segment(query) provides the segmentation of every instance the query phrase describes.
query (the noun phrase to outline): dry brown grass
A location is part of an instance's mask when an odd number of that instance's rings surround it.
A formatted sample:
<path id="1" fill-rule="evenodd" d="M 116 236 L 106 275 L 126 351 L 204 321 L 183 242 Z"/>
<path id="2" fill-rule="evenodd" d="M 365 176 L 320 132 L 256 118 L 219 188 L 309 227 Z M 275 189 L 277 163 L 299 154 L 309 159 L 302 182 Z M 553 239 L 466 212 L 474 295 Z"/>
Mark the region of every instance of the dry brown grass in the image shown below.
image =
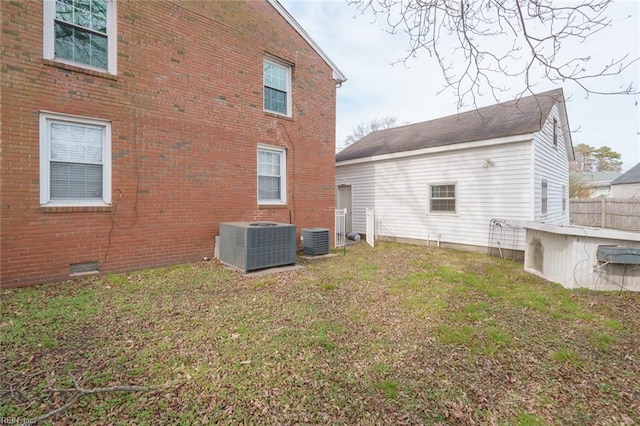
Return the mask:
<path id="1" fill-rule="evenodd" d="M 151 390 L 140 393 L 103 393 L 86 396 L 51 420 L 55 424 L 209 424 L 214 423 L 435 424 L 640 424 L 640 294 L 570 291 L 526 274 L 518 264 L 481 255 L 449 250 L 387 243 L 372 249 L 363 244 L 349 248 L 346 256 L 304 262 L 304 270 L 249 278 L 210 262 L 1 291 L 0 416 L 29 419 L 64 405 L 70 394 L 46 392 L 48 388 L 74 387 L 74 380 L 84 388 L 124 385 L 150 386 Z"/>

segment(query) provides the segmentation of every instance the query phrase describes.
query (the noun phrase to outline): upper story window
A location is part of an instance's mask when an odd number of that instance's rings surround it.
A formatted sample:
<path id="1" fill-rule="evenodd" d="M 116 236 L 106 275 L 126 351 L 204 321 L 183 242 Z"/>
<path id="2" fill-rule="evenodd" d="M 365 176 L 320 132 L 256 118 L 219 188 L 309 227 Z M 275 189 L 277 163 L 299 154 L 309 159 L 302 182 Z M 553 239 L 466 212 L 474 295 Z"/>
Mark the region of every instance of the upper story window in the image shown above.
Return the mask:
<path id="1" fill-rule="evenodd" d="M 448 184 L 446 185 L 431 185 L 430 190 L 430 212 L 443 212 L 456 213 L 455 184 Z"/>
<path id="2" fill-rule="evenodd" d="M 258 146 L 258 153 L 257 163 L 258 173 L 258 204 L 282 204 L 286 203 L 286 151 L 281 148 L 262 146 Z"/>
<path id="3" fill-rule="evenodd" d="M 270 112 L 280 114 L 291 117 L 291 67 L 279 62 L 268 59 L 264 59 L 263 65 L 264 87 L 264 110 Z"/>
<path id="4" fill-rule="evenodd" d="M 548 211 L 548 183 L 546 180 L 542 180 L 541 187 L 541 213 L 545 215 Z"/>
<path id="5" fill-rule="evenodd" d="M 116 21 L 115 0 L 44 0 L 44 58 L 72 64 L 87 68 L 116 74 Z"/>
<path id="6" fill-rule="evenodd" d="M 108 121 L 43 112 L 40 117 L 40 205 L 85 206 L 103 206 L 111 203 L 111 125 Z"/>
<path id="7" fill-rule="evenodd" d="M 558 123 L 556 118 L 554 118 L 553 121 L 553 141 L 554 147 L 557 147 L 558 143 Z"/>

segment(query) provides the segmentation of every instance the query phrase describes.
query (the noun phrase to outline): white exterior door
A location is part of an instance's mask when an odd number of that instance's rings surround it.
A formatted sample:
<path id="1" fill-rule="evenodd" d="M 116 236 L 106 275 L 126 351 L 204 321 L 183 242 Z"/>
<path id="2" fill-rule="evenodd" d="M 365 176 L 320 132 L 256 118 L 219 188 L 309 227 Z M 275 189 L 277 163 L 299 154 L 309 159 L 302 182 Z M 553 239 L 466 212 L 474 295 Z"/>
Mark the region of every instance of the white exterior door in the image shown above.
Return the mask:
<path id="1" fill-rule="evenodd" d="M 337 193 L 337 210 L 346 209 L 346 216 L 345 220 L 346 226 L 346 233 L 352 232 L 352 187 L 349 185 L 339 185 Z"/>

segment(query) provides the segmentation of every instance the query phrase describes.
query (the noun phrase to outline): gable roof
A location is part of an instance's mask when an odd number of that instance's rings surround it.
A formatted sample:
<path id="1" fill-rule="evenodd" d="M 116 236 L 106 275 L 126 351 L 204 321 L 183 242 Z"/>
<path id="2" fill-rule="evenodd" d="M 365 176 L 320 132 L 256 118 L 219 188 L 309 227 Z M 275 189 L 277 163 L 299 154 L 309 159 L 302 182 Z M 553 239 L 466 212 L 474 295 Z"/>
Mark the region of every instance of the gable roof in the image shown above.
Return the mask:
<path id="1" fill-rule="evenodd" d="M 626 184 L 635 184 L 640 183 L 640 162 L 623 174 L 611 182 L 611 185 Z"/>
<path id="2" fill-rule="evenodd" d="M 581 183 L 587 187 L 599 187 L 610 186 L 615 179 L 622 175 L 618 172 L 589 172 L 583 173 L 573 172 L 569 174 L 576 178 Z"/>
<path id="3" fill-rule="evenodd" d="M 340 152 L 336 156 L 336 162 L 427 148 L 527 134 L 540 131 L 553 106 L 558 102 L 564 115 L 564 99 L 562 88 L 494 105 L 424 122 L 372 132 L 362 138 Z M 563 123 L 566 130 L 564 138 L 570 140 L 570 134 L 568 130 L 568 123 Z"/>
<path id="4" fill-rule="evenodd" d="M 278 0 L 267 0 L 267 2 L 273 6 L 279 14 L 283 16 L 285 19 L 316 52 L 329 66 L 333 72 L 333 77 L 339 85 L 340 84 L 348 80 L 346 77 L 316 43 L 311 37 L 286 9 Z"/>

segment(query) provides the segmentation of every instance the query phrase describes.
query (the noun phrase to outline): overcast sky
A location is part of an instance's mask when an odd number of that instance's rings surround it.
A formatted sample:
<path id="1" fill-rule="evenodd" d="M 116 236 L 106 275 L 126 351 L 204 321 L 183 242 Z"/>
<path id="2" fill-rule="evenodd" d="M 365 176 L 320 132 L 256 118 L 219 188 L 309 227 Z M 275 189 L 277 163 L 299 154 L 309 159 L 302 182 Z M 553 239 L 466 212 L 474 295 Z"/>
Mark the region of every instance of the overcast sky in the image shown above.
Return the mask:
<path id="1" fill-rule="evenodd" d="M 337 90 L 337 118 L 336 143 L 339 147 L 358 124 L 387 116 L 397 118 L 399 124 L 421 122 L 457 113 L 457 99 L 448 88 L 442 93 L 444 81 L 436 62 L 425 53 L 409 62 L 407 66 L 395 62 L 404 57 L 408 47 L 407 36 L 389 34 L 383 20 L 375 22 L 371 14 L 363 14 L 344 0 L 279 0 L 349 80 Z M 574 146 L 583 143 L 596 147 L 607 145 L 622 155 L 623 171 L 640 162 L 640 96 L 588 96 L 574 82 L 562 85 L 567 101 L 567 108 Z M 594 36 L 589 43 L 571 47 L 572 52 L 583 53 L 592 57 L 591 63 L 601 65 L 628 53 L 634 58 L 640 57 L 640 0 L 619 0 L 610 7 L 608 14 L 615 24 Z M 637 62 L 633 67 L 615 79 L 599 82 L 595 89 L 610 90 L 632 82 L 637 90 L 640 85 L 640 67 Z M 541 92 L 559 87 L 541 80 L 534 87 L 534 92 Z M 477 100 L 478 106 L 486 106 L 496 102 L 490 94 Z M 504 94 L 500 101 L 510 100 L 516 92 L 512 85 L 514 94 Z M 468 105 L 460 111 L 472 109 Z"/>

